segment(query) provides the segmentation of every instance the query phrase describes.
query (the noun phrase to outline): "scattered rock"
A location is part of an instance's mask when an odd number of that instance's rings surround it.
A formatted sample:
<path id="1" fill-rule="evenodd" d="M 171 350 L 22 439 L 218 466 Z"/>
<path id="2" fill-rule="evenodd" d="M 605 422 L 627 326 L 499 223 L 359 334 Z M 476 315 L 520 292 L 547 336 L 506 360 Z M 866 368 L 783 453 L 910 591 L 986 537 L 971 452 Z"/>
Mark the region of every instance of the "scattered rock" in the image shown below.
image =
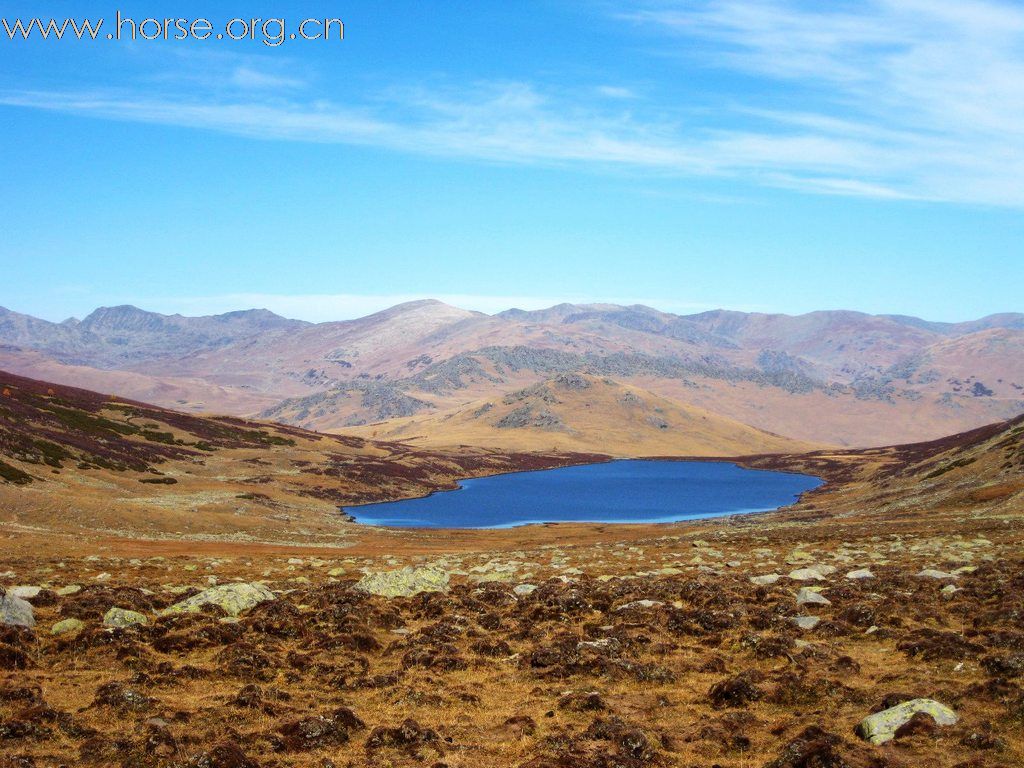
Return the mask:
<path id="1" fill-rule="evenodd" d="M 355 586 L 357 590 L 385 597 L 410 597 L 422 592 L 446 592 L 449 586 L 450 576 L 449 572 L 439 568 L 430 566 L 417 568 L 407 566 L 397 570 L 366 573 Z"/>
<path id="2" fill-rule="evenodd" d="M 925 569 L 916 574 L 918 577 L 925 578 L 929 578 L 939 580 L 954 580 L 959 577 L 955 574 L 933 569 Z"/>
<path id="3" fill-rule="evenodd" d="M 792 618 L 793 623 L 802 630 L 811 630 L 818 626 L 821 620 L 820 617 L 814 616 L 800 616 Z"/>
<path id="4" fill-rule="evenodd" d="M 796 602 L 798 606 L 807 605 L 831 605 L 831 601 L 813 589 L 804 587 L 800 589 L 796 597 Z"/>
<path id="5" fill-rule="evenodd" d="M 789 578 L 798 581 L 821 581 L 825 580 L 825 576 L 821 573 L 819 569 L 813 568 L 800 568 L 789 573 Z"/>
<path id="6" fill-rule="evenodd" d="M 261 603 L 275 599 L 273 592 L 263 584 L 255 582 L 225 584 L 209 588 L 162 611 L 160 615 L 166 615 L 197 612 L 207 605 L 215 605 L 231 617 L 235 617 Z"/>
<path id="7" fill-rule="evenodd" d="M 112 628 L 124 628 L 141 625 L 146 625 L 150 622 L 145 615 L 136 611 L 116 607 L 112 607 L 106 613 L 103 618 L 103 625 Z"/>
<path id="8" fill-rule="evenodd" d="M 76 618 L 69 618 L 56 622 L 51 629 L 51 634 L 56 635 L 63 635 L 76 633 L 82 630 L 85 626 L 83 622 Z"/>
<path id="9" fill-rule="evenodd" d="M 862 580 L 875 578 L 873 572 L 869 569 L 862 569 L 852 570 L 846 574 L 846 578 L 850 580 Z"/>
<path id="10" fill-rule="evenodd" d="M 773 585 L 783 577 L 780 574 L 773 573 L 750 577 L 750 582 L 758 586 L 766 586 Z"/>
<path id="11" fill-rule="evenodd" d="M 958 720 L 958 716 L 949 708 L 932 699 L 918 698 L 907 701 L 864 718 L 857 727 L 857 734 L 874 745 L 882 744 L 894 738 L 900 728 L 911 721 L 915 714 L 920 713 L 929 716 L 939 726 L 954 725 Z"/>
<path id="12" fill-rule="evenodd" d="M 39 586 L 20 585 L 12 587 L 7 590 L 7 593 L 22 599 L 31 601 L 31 599 L 39 595 L 42 590 Z"/>
<path id="13" fill-rule="evenodd" d="M 31 604 L 24 600 L 10 593 L 0 595 L 0 625 L 31 627 L 35 626 L 35 620 Z"/>
<path id="14" fill-rule="evenodd" d="M 514 587 L 512 591 L 516 595 L 521 597 L 529 595 L 536 591 L 538 587 L 536 585 L 528 583 L 523 583 Z"/>
<path id="15" fill-rule="evenodd" d="M 641 599 L 624 604 L 615 609 L 617 611 L 622 611 L 653 608 L 662 606 L 665 604 L 661 601 L 646 599 Z"/>

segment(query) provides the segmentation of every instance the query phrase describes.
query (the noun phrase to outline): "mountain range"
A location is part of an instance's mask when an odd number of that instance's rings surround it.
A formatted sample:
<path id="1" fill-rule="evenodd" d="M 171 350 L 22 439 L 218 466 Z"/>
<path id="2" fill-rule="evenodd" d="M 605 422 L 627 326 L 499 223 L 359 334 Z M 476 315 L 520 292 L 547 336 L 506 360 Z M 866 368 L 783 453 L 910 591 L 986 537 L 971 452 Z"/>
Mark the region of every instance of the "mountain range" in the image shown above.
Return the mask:
<path id="1" fill-rule="evenodd" d="M 55 323 L 0 308 L 0 368 L 26 376 L 106 392 L 186 411 L 260 417 L 317 430 L 345 431 L 439 445 L 469 442 L 510 447 L 539 446 L 592 450 L 611 433 L 619 450 L 634 445 L 638 453 L 734 453 L 736 435 L 760 435 L 747 452 L 786 438 L 794 445 L 868 446 L 931 439 L 1014 416 L 1024 410 L 1024 314 L 1006 313 L 962 323 L 939 323 L 906 316 L 824 310 L 796 316 L 719 310 L 681 316 L 638 305 L 562 304 L 538 311 L 512 309 L 491 316 L 423 299 L 357 319 L 313 324 L 257 309 L 204 317 L 156 314 L 130 306 L 100 308 L 83 319 Z"/>

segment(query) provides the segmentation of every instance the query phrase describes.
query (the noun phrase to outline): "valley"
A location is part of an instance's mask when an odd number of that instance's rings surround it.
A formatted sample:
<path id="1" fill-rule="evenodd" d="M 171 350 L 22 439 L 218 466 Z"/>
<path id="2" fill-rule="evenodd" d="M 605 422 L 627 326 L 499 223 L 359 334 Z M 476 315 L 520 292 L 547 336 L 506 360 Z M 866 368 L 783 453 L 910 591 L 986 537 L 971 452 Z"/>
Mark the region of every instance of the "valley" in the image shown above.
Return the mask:
<path id="1" fill-rule="evenodd" d="M 268 422 L 202 416 L 0 373 L 0 534 L 4 542 L 0 592 L 0 766 L 69 764 L 202 768 L 513 765 L 527 768 L 706 766 L 745 768 L 965 766 L 1012 768 L 1024 757 L 1019 725 L 1024 708 L 1019 659 L 1024 496 L 1024 416 L 922 444 L 719 457 L 745 466 L 817 474 L 828 482 L 778 512 L 661 525 L 555 524 L 503 530 L 391 529 L 353 524 L 337 513 L 340 502 L 415 496 L 468 476 L 603 461 L 608 455 L 463 446 L 445 449 L 355 436 L 325 435 Z M 874 745 L 854 730 L 873 713 L 922 698 L 951 709 L 953 723 L 921 715 Z"/>

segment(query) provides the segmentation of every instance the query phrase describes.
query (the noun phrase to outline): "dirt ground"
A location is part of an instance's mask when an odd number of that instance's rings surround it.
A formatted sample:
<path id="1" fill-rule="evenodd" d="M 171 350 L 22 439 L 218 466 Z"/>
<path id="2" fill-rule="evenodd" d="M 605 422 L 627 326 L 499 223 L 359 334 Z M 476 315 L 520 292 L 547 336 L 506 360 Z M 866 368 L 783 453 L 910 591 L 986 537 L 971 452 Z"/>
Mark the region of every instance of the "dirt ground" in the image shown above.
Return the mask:
<path id="1" fill-rule="evenodd" d="M 745 464 L 818 473 L 830 481 L 792 507 L 774 513 L 665 525 L 546 525 L 490 531 L 385 530 L 345 523 L 327 503 L 290 522 L 277 519 L 278 540 L 260 543 L 239 516 L 240 540 L 225 530 L 236 512 L 225 506 L 216 533 L 150 527 L 156 490 L 144 486 L 146 504 L 118 508 L 142 515 L 133 531 L 100 528 L 102 494 L 60 498 L 53 483 L 0 487 L 0 588 L 31 603 L 35 627 L 0 626 L 0 767 L 127 766 L 146 768 L 304 768 L 402 766 L 562 768 L 733 768 L 1000 767 L 1024 765 L 1024 425 L 1020 420 L 926 446 L 743 459 Z M 864 716 L 922 696 L 952 708 L 959 720 L 943 727 L 924 715 L 911 721 L 889 742 L 875 747 L 854 732 Z M 210 587 L 237 582 L 263 584 L 273 597 L 232 617 L 214 605 L 187 615 L 163 610 Z M 372 593 L 379 574 L 409 567 L 408 580 L 426 572 L 431 591 L 399 597 Z M 103 625 L 111 608 L 136 611 L 146 623 L 117 628 Z M 295 526 L 311 525 L 318 513 L 321 535 L 312 545 Z"/>

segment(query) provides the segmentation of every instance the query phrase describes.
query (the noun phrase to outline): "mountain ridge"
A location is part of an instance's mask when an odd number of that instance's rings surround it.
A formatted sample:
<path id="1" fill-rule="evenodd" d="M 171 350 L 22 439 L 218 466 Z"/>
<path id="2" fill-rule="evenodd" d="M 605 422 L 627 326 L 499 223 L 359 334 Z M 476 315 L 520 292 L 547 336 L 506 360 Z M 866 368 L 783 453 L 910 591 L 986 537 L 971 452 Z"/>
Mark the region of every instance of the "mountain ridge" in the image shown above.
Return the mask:
<path id="1" fill-rule="evenodd" d="M 1024 409 L 1024 313 L 1001 313 L 962 323 L 942 323 L 904 316 L 828 310 L 792 315 L 715 310 L 680 316 L 642 305 L 561 303 L 541 310 L 512 309 L 489 315 L 426 299 L 400 304 L 358 319 L 318 323 L 290 320 L 265 310 L 246 310 L 196 318 L 147 312 L 131 305 L 99 308 L 79 322 L 58 324 L 0 309 L 0 364 L 15 372 L 74 384 L 83 378 L 93 387 L 196 412 L 223 412 L 243 416 L 283 413 L 318 413 L 314 420 L 296 421 L 308 427 L 337 429 L 432 412 L 445 412 L 565 373 L 602 376 L 670 400 L 803 442 L 865 446 L 931 438 L 1014 415 Z"/>

